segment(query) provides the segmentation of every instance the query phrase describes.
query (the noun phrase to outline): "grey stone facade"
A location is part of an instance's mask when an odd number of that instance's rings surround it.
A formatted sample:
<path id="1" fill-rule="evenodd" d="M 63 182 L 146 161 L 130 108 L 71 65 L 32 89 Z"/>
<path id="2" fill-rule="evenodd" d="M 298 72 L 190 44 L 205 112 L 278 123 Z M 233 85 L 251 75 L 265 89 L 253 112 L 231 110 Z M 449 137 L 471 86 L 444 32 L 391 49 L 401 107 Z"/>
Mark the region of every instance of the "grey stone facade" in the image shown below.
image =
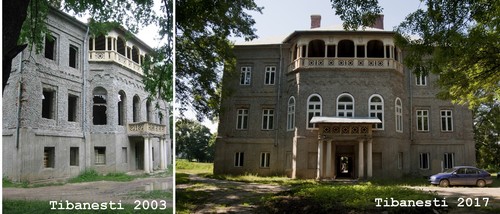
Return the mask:
<path id="1" fill-rule="evenodd" d="M 261 43 L 257 42 L 239 44 L 234 47 L 237 60 L 236 70 L 224 73 L 223 90 L 230 92 L 222 101 L 214 168 L 215 174 L 234 174 L 285 175 L 295 178 L 316 178 L 320 179 L 382 177 L 427 176 L 456 165 L 475 165 L 475 154 L 472 127 L 472 114 L 466 107 L 454 105 L 450 102 L 437 99 L 436 76 L 430 75 L 417 81 L 417 77 L 401 63 L 404 53 L 394 45 L 393 32 L 368 27 L 365 31 L 349 32 L 339 28 L 319 28 L 296 31 L 281 42 Z M 274 68 L 274 84 L 268 81 Z M 316 17 L 312 17 L 311 26 L 317 27 Z M 378 118 L 381 122 L 375 122 L 367 118 Z M 268 128 L 268 120 L 272 121 L 272 128 Z M 312 118 L 319 122 L 309 124 Z"/>
<path id="2" fill-rule="evenodd" d="M 171 145 L 168 124 L 168 103 L 160 100 L 147 101 L 149 94 L 143 89 L 141 64 L 145 55 L 152 50 L 136 37 L 125 40 L 125 32 L 120 29 L 113 30 L 105 36 L 88 35 L 88 26 L 60 11 L 50 10 L 47 21 L 47 27 L 53 40 L 45 40 L 44 48 L 39 54 L 32 50 L 25 50 L 13 60 L 12 73 L 3 95 L 3 130 L 2 134 L 3 148 L 3 176 L 15 181 L 28 181 L 63 180 L 76 176 L 86 169 L 92 168 L 104 173 L 143 170 L 147 172 L 164 168 L 171 163 Z M 160 109 L 154 108 L 158 102 Z"/>

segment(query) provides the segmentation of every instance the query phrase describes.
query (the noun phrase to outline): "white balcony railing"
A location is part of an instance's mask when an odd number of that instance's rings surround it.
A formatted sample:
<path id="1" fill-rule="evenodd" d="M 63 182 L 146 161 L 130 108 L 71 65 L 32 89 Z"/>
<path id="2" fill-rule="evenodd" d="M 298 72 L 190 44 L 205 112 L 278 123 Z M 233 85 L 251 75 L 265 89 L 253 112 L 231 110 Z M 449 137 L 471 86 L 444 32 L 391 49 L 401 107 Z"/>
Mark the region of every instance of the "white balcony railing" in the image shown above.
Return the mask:
<path id="1" fill-rule="evenodd" d="M 393 59 L 377 58 L 311 58 L 299 58 L 292 62 L 289 66 L 289 71 L 293 71 L 299 68 L 375 68 L 394 69 L 402 73 L 403 71 L 403 67 L 400 62 Z"/>
<path id="2" fill-rule="evenodd" d="M 153 135 L 158 136 L 162 136 L 166 135 L 166 125 L 162 125 L 153 123 L 145 122 L 140 122 L 136 123 L 129 123 L 128 126 L 127 131 L 128 135 L 134 136 Z"/>
<path id="3" fill-rule="evenodd" d="M 135 71 L 142 75 L 143 73 L 141 65 L 137 63 L 130 59 L 129 59 L 115 51 L 107 50 L 95 50 L 93 51 L 89 51 L 89 61 L 106 62 L 115 62 L 126 67 Z"/>

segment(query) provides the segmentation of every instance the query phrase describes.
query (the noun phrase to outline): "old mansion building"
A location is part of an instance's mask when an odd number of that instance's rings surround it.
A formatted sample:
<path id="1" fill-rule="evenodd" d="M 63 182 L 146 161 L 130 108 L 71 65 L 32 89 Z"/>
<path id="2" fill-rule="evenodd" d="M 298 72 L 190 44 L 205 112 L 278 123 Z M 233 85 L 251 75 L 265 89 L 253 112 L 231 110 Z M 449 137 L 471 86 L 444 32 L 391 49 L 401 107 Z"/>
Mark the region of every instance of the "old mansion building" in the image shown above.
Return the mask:
<path id="1" fill-rule="evenodd" d="M 2 132 L 3 164 L 3 177 L 15 181 L 25 181 L 36 182 L 50 180 L 63 180 L 76 176 L 85 170 L 91 168 L 103 173 L 113 172 L 142 171 L 147 173 L 157 170 L 161 170 L 171 163 L 171 145 L 168 125 L 169 112 L 165 101 L 153 99 L 144 89 L 142 65 L 147 55 L 152 49 L 136 37 L 129 34 L 119 27 L 103 35 L 92 35 L 87 25 L 62 12 L 51 8 L 46 22 L 49 33 L 45 34 L 43 48 L 39 53 L 32 49 L 27 48 L 12 61 L 11 75 L 3 93 L 3 123 Z"/>
<path id="2" fill-rule="evenodd" d="M 230 92 L 222 101 L 214 168 L 215 174 L 233 174 L 286 175 L 293 178 L 315 178 L 320 179 L 422 176 L 427 176 L 457 165 L 475 165 L 475 153 L 472 126 L 472 113 L 465 107 L 435 98 L 438 91 L 436 75 L 416 75 L 402 64 L 404 53 L 394 43 L 394 31 L 383 31 L 383 15 L 373 26 L 361 31 L 346 31 L 341 28 L 320 27 L 320 16 L 312 15 L 311 20 L 311 29 L 295 31 L 283 40 L 278 42 L 259 41 L 237 44 L 234 49 L 237 61 L 236 70 L 224 74 L 223 90 Z"/>

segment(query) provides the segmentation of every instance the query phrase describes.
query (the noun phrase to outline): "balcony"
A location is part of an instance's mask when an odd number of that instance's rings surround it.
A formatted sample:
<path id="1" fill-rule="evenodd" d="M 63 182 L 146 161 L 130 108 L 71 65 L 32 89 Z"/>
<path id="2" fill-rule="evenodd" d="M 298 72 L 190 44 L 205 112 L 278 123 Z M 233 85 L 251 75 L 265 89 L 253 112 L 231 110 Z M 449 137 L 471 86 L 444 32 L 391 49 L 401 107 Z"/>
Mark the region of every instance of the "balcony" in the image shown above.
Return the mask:
<path id="1" fill-rule="evenodd" d="M 143 73 L 141 65 L 137 63 L 130 59 L 129 59 L 115 51 L 111 50 L 93 50 L 89 51 L 89 61 L 92 62 L 113 62 L 117 63 L 134 71 L 142 75 L 143 75 Z"/>
<path id="2" fill-rule="evenodd" d="M 129 136 L 147 136 L 162 137 L 166 136 L 166 125 L 162 125 L 148 122 L 139 122 L 137 123 L 129 123 L 127 128 L 127 132 Z"/>
<path id="3" fill-rule="evenodd" d="M 387 58 L 361 58 L 327 57 L 309 57 L 307 58 L 299 58 L 293 61 L 289 66 L 288 72 L 294 71 L 300 68 L 355 68 L 378 69 L 393 69 L 403 73 L 403 67 L 401 63 L 393 59 Z"/>

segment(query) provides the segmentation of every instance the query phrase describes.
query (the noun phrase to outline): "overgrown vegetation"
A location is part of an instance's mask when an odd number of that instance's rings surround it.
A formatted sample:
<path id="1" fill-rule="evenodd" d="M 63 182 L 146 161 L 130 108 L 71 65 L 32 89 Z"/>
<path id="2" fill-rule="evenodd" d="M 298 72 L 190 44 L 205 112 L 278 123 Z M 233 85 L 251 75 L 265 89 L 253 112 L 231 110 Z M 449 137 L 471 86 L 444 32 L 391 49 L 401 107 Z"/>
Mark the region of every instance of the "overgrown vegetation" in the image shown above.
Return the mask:
<path id="1" fill-rule="evenodd" d="M 176 172 L 179 173 L 184 173 L 203 174 L 209 174 L 213 173 L 213 163 L 203 163 L 193 162 L 183 159 L 177 159 L 176 162 Z"/>
<path id="2" fill-rule="evenodd" d="M 122 172 L 103 174 L 98 173 L 95 169 L 87 169 L 78 176 L 74 178 L 68 180 L 68 183 L 90 182 L 95 181 L 117 181 L 124 182 L 133 180 L 136 177 L 129 175 L 128 175 Z"/>

